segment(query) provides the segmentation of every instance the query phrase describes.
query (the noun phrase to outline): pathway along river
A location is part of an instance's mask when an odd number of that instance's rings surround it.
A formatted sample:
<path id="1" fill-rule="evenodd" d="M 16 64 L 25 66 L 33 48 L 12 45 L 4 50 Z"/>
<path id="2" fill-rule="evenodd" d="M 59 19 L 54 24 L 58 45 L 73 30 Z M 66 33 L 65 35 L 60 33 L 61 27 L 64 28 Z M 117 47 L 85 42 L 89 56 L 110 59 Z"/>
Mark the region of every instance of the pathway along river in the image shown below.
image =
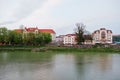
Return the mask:
<path id="1" fill-rule="evenodd" d="M 120 80 L 120 54 L 114 53 L 75 53 L 57 53 L 47 52 L 49 53 L 43 52 L 44 53 L 40 52 L 0 52 L 0 80 Z"/>

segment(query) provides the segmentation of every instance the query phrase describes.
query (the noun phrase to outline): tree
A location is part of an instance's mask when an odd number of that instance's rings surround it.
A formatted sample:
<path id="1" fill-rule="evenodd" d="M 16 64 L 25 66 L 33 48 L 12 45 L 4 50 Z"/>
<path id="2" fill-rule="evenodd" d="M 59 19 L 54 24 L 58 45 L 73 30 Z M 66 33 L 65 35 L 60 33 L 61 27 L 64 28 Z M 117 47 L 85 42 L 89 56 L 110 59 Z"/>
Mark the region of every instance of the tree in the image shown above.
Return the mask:
<path id="1" fill-rule="evenodd" d="M 16 45 L 14 44 L 18 45 L 16 44 L 21 44 L 22 42 L 22 34 L 15 31 L 9 31 L 9 35 L 8 38 L 9 44 Z"/>
<path id="2" fill-rule="evenodd" d="M 22 37 L 22 33 L 19 33 L 14 31 L 14 40 L 15 44 L 21 44 L 23 41 Z"/>
<path id="3" fill-rule="evenodd" d="M 85 25 L 82 23 L 76 23 L 75 33 L 76 35 L 76 40 L 78 44 L 82 44 L 85 40 L 84 37 L 85 29 Z"/>
<path id="4" fill-rule="evenodd" d="M 93 38 L 92 40 L 92 36 L 90 32 L 89 31 L 85 31 L 84 36 L 84 40 L 87 41 L 88 41 L 88 40 L 92 42 Z"/>
<path id="5" fill-rule="evenodd" d="M 36 34 L 34 41 L 34 44 L 37 45 L 41 45 L 43 41 L 43 37 L 42 33 L 38 32 L 40 33 Z"/>
<path id="6" fill-rule="evenodd" d="M 47 44 L 52 41 L 52 37 L 51 37 L 50 33 L 42 33 L 43 35 L 45 44 Z"/>
<path id="7" fill-rule="evenodd" d="M 8 32 L 7 28 L 3 27 L 1 28 L 0 29 L 0 42 L 3 43 L 7 43 L 7 38 Z"/>
<path id="8" fill-rule="evenodd" d="M 91 34 L 88 34 L 84 35 L 85 42 L 86 41 L 91 41 L 92 43 L 93 38 L 92 40 L 92 35 Z"/>
<path id="9" fill-rule="evenodd" d="M 27 33 L 27 35 L 25 39 L 27 39 L 25 41 L 27 42 L 24 42 L 28 45 L 34 45 L 35 35 L 34 33 L 30 32 L 31 33 Z"/>

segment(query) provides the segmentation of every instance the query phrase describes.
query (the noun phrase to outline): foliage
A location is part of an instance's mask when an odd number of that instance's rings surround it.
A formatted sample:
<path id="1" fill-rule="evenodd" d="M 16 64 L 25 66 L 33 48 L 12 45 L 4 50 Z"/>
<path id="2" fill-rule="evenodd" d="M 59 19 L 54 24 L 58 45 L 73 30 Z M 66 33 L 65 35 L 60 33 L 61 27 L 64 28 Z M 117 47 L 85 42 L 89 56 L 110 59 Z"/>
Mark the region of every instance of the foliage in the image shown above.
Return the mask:
<path id="1" fill-rule="evenodd" d="M 7 28 L 3 27 L 4 28 L 0 28 L 0 43 L 3 44 L 5 43 L 7 45 L 33 45 L 31 46 L 35 45 L 38 46 L 36 45 L 40 46 L 38 45 L 43 45 L 47 44 L 52 41 L 51 34 L 49 33 L 33 33 L 31 32 L 27 33 L 23 33 L 22 31 L 22 33 L 14 31 L 15 30 L 7 30 Z"/>
<path id="2" fill-rule="evenodd" d="M 2 43 L 6 43 L 7 41 L 7 37 L 8 33 L 7 32 L 7 28 L 3 27 L 1 28 L 0 29 L 0 42 Z"/>
<path id="3" fill-rule="evenodd" d="M 9 44 L 13 44 L 11 45 L 17 44 L 15 45 L 20 44 L 21 44 L 22 40 L 22 34 L 20 33 L 15 32 L 17 31 L 9 31 L 8 34 L 9 32 L 8 38 Z"/>
<path id="4" fill-rule="evenodd" d="M 47 44 L 52 41 L 51 36 L 49 33 L 42 33 L 42 34 L 44 38 L 43 37 L 44 41 L 43 39 L 44 43 L 48 43 Z"/>

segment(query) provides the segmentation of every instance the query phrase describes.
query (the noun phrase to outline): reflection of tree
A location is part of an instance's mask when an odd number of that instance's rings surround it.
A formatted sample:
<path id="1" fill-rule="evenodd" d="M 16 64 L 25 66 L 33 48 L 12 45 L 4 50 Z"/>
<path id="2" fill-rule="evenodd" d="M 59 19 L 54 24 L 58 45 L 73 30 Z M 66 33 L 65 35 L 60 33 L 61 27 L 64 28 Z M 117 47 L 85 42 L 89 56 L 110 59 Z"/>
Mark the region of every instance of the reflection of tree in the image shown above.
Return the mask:
<path id="1" fill-rule="evenodd" d="M 17 80 L 53 80 L 48 78 L 52 77 L 51 76 L 51 72 L 52 64 L 51 62 L 53 54 L 51 53 L 47 53 L 39 52 L 41 53 L 33 52 L 8 52 L 10 53 L 5 54 L 7 53 L 0 53 L 0 63 L 4 63 L 2 64 L 0 64 L 0 78 L 4 80 L 6 79 Z M 4 60 L 4 56 L 6 59 L 7 60 Z M 5 55 L 6 55 L 8 56 L 5 57 Z M 7 74 L 7 79 L 6 77 Z"/>
<path id="2" fill-rule="evenodd" d="M 106 71 L 107 69 L 107 71 L 111 69 L 111 56 L 107 54 L 101 54 L 103 53 L 99 54 L 77 54 L 76 57 L 76 67 L 78 74 L 77 73 L 78 77 L 78 80 L 98 80 L 98 79 L 103 77 L 103 76 L 107 74 Z"/>
<path id="3" fill-rule="evenodd" d="M 52 53 L 40 52 L 42 53 L 32 52 L 9 52 L 7 53 L 6 62 L 10 63 L 8 62 L 14 62 L 12 63 L 17 62 L 36 62 L 34 63 L 38 62 L 42 62 L 40 63 L 44 62 L 48 62 L 51 61 L 53 54 Z M 4 62 L 4 61 L 3 57 L 5 56 L 1 55 L 0 56 L 0 61 L 3 62 Z M 0 53 L 3 54 L 5 53 Z"/>
<path id="4" fill-rule="evenodd" d="M 84 60 L 85 56 L 84 55 L 78 54 L 76 56 L 75 54 L 76 64 L 77 75 L 77 79 L 80 80 L 85 80 L 85 58 Z"/>

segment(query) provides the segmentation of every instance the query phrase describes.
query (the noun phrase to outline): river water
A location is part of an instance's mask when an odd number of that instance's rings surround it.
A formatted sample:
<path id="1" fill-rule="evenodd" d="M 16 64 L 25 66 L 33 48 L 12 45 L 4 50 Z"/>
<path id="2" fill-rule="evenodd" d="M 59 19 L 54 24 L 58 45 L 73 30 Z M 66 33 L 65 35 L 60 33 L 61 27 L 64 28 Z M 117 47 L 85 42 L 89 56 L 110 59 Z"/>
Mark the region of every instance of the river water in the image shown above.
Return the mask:
<path id="1" fill-rule="evenodd" d="M 120 80 L 120 54 L 114 53 L 61 53 L 43 52 L 44 53 L 40 52 L 0 52 L 0 80 Z"/>

